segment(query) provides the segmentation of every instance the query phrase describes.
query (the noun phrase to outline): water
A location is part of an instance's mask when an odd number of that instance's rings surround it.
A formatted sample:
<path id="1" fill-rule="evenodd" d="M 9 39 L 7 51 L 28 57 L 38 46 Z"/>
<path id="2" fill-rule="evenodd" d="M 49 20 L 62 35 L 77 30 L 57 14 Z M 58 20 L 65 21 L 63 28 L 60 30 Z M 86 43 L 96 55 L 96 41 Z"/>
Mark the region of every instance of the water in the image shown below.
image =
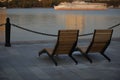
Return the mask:
<path id="1" fill-rule="evenodd" d="M 94 31 L 94 29 L 106 29 L 116 24 L 120 23 L 120 9 L 111 9 L 100 11 L 57 11 L 51 8 L 42 8 L 44 9 L 38 8 L 32 8 L 28 9 L 7 9 L 7 16 L 10 18 L 11 22 L 22 27 L 30 29 L 35 31 L 42 32 L 50 34 L 57 34 L 58 30 L 61 29 L 79 29 L 80 31 L 79 35 L 80 34 L 90 33 Z M 11 41 L 26 41 L 43 40 L 51 40 L 56 39 L 56 37 L 46 36 L 25 31 L 12 26 Z M 116 28 L 115 27 L 113 37 L 116 38 L 120 38 L 120 26 Z M 87 37 L 79 37 L 82 38 L 89 38 Z"/>

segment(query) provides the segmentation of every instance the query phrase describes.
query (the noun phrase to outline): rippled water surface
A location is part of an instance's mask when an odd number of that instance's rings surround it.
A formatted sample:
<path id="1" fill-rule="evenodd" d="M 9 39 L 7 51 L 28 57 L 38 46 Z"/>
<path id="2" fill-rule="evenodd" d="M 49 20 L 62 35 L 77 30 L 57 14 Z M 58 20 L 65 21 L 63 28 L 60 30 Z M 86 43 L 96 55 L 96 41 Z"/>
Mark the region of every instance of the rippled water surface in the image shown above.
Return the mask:
<path id="1" fill-rule="evenodd" d="M 120 23 L 120 9 L 111 9 L 100 11 L 57 11 L 51 8 L 42 8 L 44 9 L 38 8 L 32 8 L 28 9 L 7 9 L 7 15 L 10 19 L 11 23 L 12 23 L 25 28 L 40 32 L 42 32 L 50 34 L 57 34 L 58 30 L 61 29 L 79 29 L 80 31 L 79 35 L 80 34 L 90 33 L 94 31 L 94 29 L 106 29 L 116 24 Z M 14 41 L 25 41 L 42 40 L 49 40 L 56 39 L 56 38 L 49 36 L 44 36 L 42 35 L 29 32 L 19 29 L 13 26 L 12 25 L 11 40 Z M 113 37 L 120 37 L 120 26 L 119 26 L 115 28 L 114 31 Z M 83 38 L 88 38 L 86 37 L 80 37 Z"/>

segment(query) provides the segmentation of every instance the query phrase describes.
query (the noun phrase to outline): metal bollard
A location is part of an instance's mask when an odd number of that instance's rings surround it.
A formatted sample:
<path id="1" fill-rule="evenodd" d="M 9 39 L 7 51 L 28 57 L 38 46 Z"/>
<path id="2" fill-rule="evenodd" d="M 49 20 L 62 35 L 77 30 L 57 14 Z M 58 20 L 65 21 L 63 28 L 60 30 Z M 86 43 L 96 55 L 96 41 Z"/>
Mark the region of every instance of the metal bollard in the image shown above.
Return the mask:
<path id="1" fill-rule="evenodd" d="M 11 31 L 11 26 L 10 19 L 8 18 L 6 18 L 5 31 L 5 47 L 11 47 L 10 39 Z"/>

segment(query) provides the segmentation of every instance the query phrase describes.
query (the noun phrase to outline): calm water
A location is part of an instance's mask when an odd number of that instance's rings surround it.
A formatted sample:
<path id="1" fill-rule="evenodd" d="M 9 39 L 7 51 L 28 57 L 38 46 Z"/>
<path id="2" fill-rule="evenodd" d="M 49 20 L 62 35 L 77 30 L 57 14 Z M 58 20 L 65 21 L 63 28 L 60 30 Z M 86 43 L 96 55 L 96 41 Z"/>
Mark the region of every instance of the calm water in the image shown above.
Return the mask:
<path id="1" fill-rule="evenodd" d="M 33 9 L 8 9 L 7 12 L 8 15 L 7 16 L 11 19 L 11 23 L 13 23 L 22 27 L 30 29 L 35 31 L 48 33 L 49 34 L 57 34 L 58 30 L 61 29 L 79 29 L 80 31 L 79 35 L 80 34 L 89 33 L 94 31 L 94 29 L 104 29 L 109 28 L 109 27 L 114 25 L 120 23 L 120 9 L 110 9 L 103 11 L 57 11 L 53 9 L 49 8 L 42 9 L 40 8 L 37 8 Z M 24 41 L 41 40 L 48 40 L 55 39 L 57 38 L 47 36 L 43 36 L 38 34 L 36 34 L 29 32 L 13 27 L 12 26 L 12 31 L 11 40 L 14 41 Z M 120 37 L 120 26 L 116 28 L 115 27 L 113 37 Z M 80 37 L 83 38 L 89 38 L 87 37 Z"/>

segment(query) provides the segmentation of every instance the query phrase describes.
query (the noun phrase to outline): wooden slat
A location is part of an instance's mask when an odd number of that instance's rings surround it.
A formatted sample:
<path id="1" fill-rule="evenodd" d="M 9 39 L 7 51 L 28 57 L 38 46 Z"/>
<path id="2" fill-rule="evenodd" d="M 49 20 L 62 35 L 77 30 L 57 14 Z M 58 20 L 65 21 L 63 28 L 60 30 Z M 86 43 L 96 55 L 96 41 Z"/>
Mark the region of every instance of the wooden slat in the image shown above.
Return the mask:
<path id="1" fill-rule="evenodd" d="M 106 46 L 111 37 L 112 31 L 113 30 L 95 30 L 95 32 L 93 42 L 91 47 L 90 48 L 90 52 L 101 52 Z"/>
<path id="2" fill-rule="evenodd" d="M 98 33 L 111 33 L 113 31 L 109 29 L 110 30 L 106 29 L 108 30 L 104 29 L 100 29 L 95 31 Z"/>
<path id="3" fill-rule="evenodd" d="M 106 44 L 107 43 L 95 43 L 91 46 L 90 51 L 91 52 L 99 52 L 103 50 Z"/>
<path id="4" fill-rule="evenodd" d="M 112 32 L 112 30 L 96 30 L 96 32 L 94 38 L 94 42 L 108 42 L 108 40 L 110 40 Z"/>
<path id="5" fill-rule="evenodd" d="M 59 54 L 69 54 L 73 46 L 74 45 L 75 45 L 76 40 L 77 42 L 78 34 L 78 30 L 60 30 L 59 35 L 58 43 L 59 42 L 58 44 L 57 42 L 58 46 L 57 46 L 55 51 L 57 51 L 54 53 Z"/>

